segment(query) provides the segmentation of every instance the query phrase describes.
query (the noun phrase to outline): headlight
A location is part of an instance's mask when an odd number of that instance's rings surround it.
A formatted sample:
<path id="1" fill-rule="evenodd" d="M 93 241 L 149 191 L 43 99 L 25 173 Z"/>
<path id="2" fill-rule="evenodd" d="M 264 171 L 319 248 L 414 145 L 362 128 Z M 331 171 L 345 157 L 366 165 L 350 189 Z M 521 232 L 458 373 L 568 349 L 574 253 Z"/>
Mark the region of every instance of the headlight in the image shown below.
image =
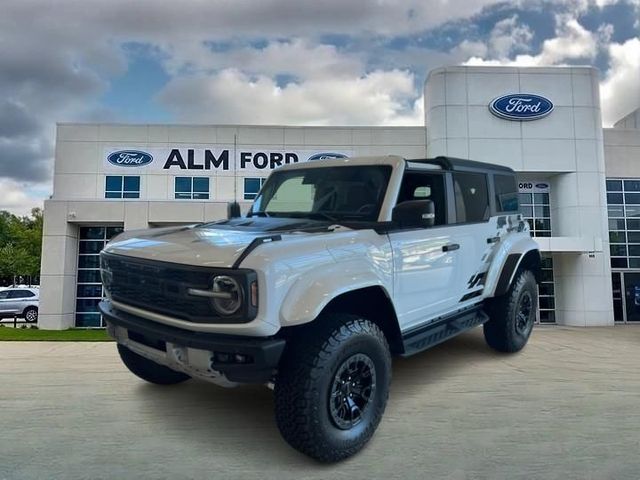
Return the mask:
<path id="1" fill-rule="evenodd" d="M 224 315 L 233 315 L 241 308 L 243 299 L 243 293 L 241 285 L 232 277 L 224 275 L 214 277 L 213 282 L 213 289 L 212 301 L 215 309 L 220 313 Z"/>

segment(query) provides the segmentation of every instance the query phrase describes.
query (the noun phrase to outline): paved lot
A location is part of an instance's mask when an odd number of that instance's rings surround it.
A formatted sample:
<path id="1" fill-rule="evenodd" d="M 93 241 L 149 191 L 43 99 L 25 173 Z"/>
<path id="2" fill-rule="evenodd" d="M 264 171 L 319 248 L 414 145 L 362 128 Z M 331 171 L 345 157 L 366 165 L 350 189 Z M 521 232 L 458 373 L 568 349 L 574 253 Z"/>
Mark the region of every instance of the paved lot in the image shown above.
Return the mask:
<path id="1" fill-rule="evenodd" d="M 383 421 L 370 445 L 356 457 L 335 466 L 318 465 L 289 448 L 280 438 L 272 418 L 272 393 L 265 388 L 251 387 L 228 390 L 193 381 L 174 387 L 156 387 L 137 380 L 120 363 L 112 343 L 0 343 L 0 479 L 168 478 L 173 479 L 191 478 L 356 479 L 364 478 L 441 479 L 640 479 L 640 326 L 593 329 L 537 328 L 525 352 L 512 356 L 496 355 L 485 346 L 479 329 L 414 358 L 395 360 L 391 398 Z"/>

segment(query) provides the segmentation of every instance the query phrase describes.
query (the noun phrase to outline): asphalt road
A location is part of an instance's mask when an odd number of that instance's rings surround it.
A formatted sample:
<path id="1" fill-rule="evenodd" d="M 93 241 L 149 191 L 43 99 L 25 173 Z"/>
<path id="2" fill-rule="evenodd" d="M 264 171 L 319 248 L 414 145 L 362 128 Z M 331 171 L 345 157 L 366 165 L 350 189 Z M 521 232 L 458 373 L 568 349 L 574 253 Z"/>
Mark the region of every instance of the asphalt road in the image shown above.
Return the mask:
<path id="1" fill-rule="evenodd" d="M 272 418 L 273 402 L 270 390 L 258 386 L 227 390 L 195 381 L 172 387 L 158 387 L 142 382 L 124 370 L 111 343 L 38 343 L 0 342 L 0 479 L 206 479 L 520 479 L 639 479 L 640 471 L 640 326 L 574 329 L 556 327 L 536 329 L 529 345 L 521 354 L 506 356 L 494 353 L 485 346 L 479 329 L 410 359 L 399 359 L 394 362 L 392 390 L 385 417 L 371 443 L 358 455 L 337 465 L 319 465 L 294 451 L 282 441 Z"/>

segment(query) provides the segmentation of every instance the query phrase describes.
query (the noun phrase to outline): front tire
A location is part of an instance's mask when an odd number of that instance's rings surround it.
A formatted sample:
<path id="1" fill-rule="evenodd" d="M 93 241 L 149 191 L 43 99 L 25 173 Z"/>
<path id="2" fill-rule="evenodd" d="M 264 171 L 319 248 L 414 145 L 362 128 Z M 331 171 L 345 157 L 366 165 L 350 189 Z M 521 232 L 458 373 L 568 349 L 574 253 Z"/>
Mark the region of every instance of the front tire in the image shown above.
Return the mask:
<path id="1" fill-rule="evenodd" d="M 38 308 L 34 307 L 28 307 L 24 310 L 23 315 L 24 318 L 27 323 L 36 323 L 38 319 Z"/>
<path id="2" fill-rule="evenodd" d="M 487 303 L 487 309 L 490 319 L 484 326 L 484 336 L 488 345 L 497 351 L 511 353 L 519 351 L 525 346 L 531 334 L 536 316 L 538 301 L 536 280 L 533 273 L 527 269 L 519 272 L 506 294 L 492 299 Z"/>
<path id="3" fill-rule="evenodd" d="M 332 314 L 321 316 L 293 338 L 282 360 L 275 386 L 275 410 L 277 425 L 284 439 L 295 449 L 321 462 L 336 462 L 351 456 L 363 448 L 375 432 L 386 407 L 391 376 L 391 359 L 387 342 L 383 332 L 372 322 L 352 315 Z"/>
<path id="4" fill-rule="evenodd" d="M 190 379 L 188 375 L 176 371 L 145 358 L 132 351 L 123 345 L 117 344 L 118 352 L 125 366 L 134 374 L 140 378 L 148 382 L 161 385 L 170 385 L 180 383 Z"/>

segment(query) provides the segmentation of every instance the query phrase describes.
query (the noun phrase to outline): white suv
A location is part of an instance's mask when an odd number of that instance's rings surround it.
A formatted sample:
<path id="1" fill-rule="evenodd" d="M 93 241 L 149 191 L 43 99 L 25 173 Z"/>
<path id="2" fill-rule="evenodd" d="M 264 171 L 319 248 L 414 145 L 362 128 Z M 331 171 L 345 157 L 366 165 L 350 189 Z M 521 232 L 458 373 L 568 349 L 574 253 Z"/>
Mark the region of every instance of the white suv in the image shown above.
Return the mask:
<path id="1" fill-rule="evenodd" d="M 417 161 L 391 156 L 328 160 L 284 166 L 271 173 L 246 217 L 190 226 L 125 232 L 111 242 L 101 254 L 101 273 L 108 299 L 99 305 L 125 365 L 137 376 L 157 384 L 174 384 L 194 377 L 229 387 L 242 383 L 264 383 L 274 386 L 276 420 L 282 435 L 293 447 L 320 461 L 337 461 L 356 453 L 372 436 L 383 414 L 389 393 L 392 355 L 406 356 L 420 352 L 482 323 L 488 345 L 502 353 L 522 350 L 531 333 L 536 313 L 540 254 L 518 209 L 518 196 L 514 171 L 504 167 L 445 157 Z"/>
<path id="2" fill-rule="evenodd" d="M 26 322 L 33 323 L 37 322 L 38 317 L 39 295 L 39 288 L 14 287 L 4 288 L 0 287 L 0 319 L 5 318 L 12 318 L 15 316 L 24 318 Z"/>

